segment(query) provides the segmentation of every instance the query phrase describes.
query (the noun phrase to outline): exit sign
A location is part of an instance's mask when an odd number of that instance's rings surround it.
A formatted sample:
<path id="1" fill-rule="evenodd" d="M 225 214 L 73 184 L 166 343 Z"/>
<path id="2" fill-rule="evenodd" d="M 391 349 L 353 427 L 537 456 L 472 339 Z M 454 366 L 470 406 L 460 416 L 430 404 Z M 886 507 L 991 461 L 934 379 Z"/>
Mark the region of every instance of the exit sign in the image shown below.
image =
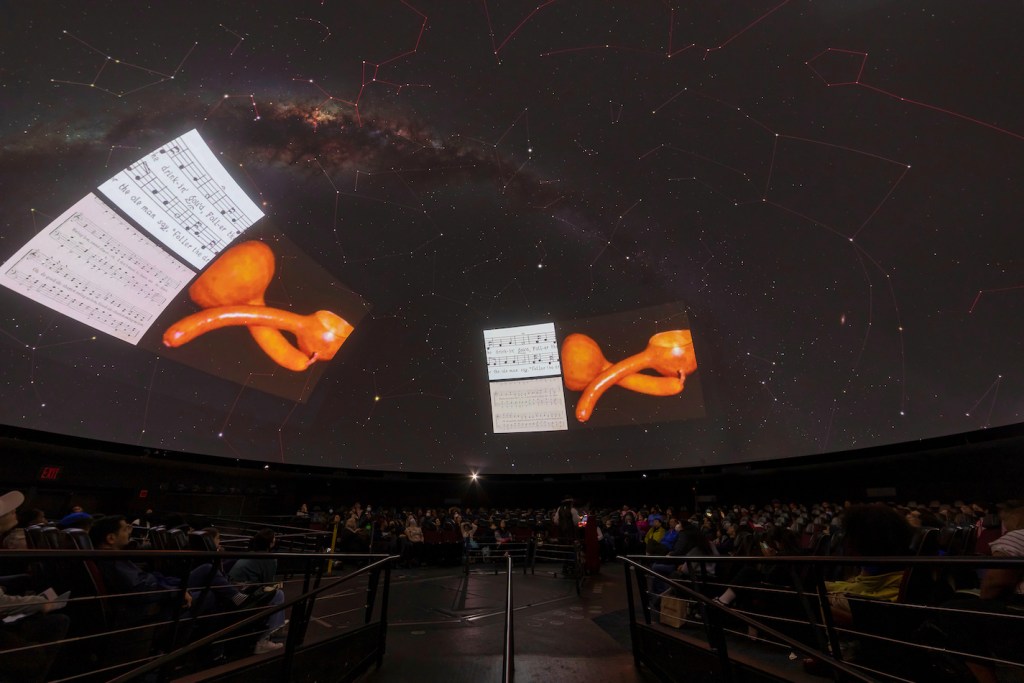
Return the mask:
<path id="1" fill-rule="evenodd" d="M 52 481 L 57 480 L 60 474 L 61 467 L 57 466 L 45 466 L 40 469 L 39 479 L 41 480 Z"/>

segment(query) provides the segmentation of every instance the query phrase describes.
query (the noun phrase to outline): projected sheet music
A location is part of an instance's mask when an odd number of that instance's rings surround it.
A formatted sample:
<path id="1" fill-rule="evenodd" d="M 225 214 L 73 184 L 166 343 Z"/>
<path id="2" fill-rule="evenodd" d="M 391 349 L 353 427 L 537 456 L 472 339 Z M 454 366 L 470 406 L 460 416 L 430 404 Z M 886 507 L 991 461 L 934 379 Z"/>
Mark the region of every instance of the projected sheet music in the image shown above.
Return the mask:
<path id="1" fill-rule="evenodd" d="M 552 322 L 532 325 L 498 329 L 484 331 L 485 350 L 487 362 L 489 380 L 495 380 L 559 375 L 561 371 L 554 325 Z"/>
<path id="2" fill-rule="evenodd" d="M 100 185 L 100 191 L 146 231 L 199 270 L 264 214 L 247 196 L 224 168 L 195 129 L 160 147 Z"/>
<path id="3" fill-rule="evenodd" d="M 152 323 L 195 274 L 129 224 L 91 192 L 62 214 L 0 267 L 0 283 L 47 307 L 103 332 L 136 345 Z"/>
<path id="4" fill-rule="evenodd" d="M 493 426 L 495 433 L 559 431 L 568 429 L 564 397 L 560 376 L 534 379 L 499 382 L 490 382 L 490 389 Z"/>

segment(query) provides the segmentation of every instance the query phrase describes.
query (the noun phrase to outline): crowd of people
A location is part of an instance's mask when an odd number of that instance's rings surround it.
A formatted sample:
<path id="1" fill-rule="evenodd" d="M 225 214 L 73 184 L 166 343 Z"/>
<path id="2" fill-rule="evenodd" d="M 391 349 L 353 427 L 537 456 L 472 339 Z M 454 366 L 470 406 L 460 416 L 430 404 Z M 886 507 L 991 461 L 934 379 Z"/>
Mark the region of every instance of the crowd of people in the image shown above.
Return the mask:
<path id="1" fill-rule="evenodd" d="M 685 578 L 697 565 L 687 558 L 790 556 L 844 553 L 860 556 L 901 556 L 917 554 L 924 531 L 934 530 L 935 553 L 1024 557 L 1024 507 L 1019 500 L 992 505 L 984 502 L 879 504 L 771 502 L 761 505 L 716 505 L 697 510 L 655 504 L 606 508 L 577 503 L 568 497 L 553 509 L 378 508 L 368 505 L 310 507 L 304 502 L 293 515 L 274 521 L 279 534 L 309 529 L 331 539 L 330 549 L 345 554 L 387 553 L 398 556 L 398 566 L 412 569 L 430 563 L 429 545 L 458 543 L 467 551 L 518 542 L 581 543 L 589 573 L 620 555 L 650 555 L 653 568 L 667 578 Z M 243 559 L 236 562 L 205 562 L 180 575 L 160 572 L 152 566 L 120 558 L 95 561 L 107 591 L 117 596 L 114 623 L 120 627 L 174 621 L 192 623 L 178 638 L 195 638 L 211 631 L 218 620 L 204 626 L 186 617 L 199 614 L 229 618 L 239 610 L 258 605 L 281 605 L 284 600 L 274 559 Z M 36 595 L 38 587 L 2 581 L 0 585 L 0 616 L 24 615 L 0 624 L 0 658 L 31 672 L 18 680 L 43 680 L 72 622 L 55 594 Z M 159 522 L 187 525 L 186 516 L 159 516 L 149 509 L 134 517 L 92 514 L 76 507 L 60 512 L 60 520 L 50 521 L 45 511 L 25 504 L 24 495 L 14 490 L 0 497 L 0 547 L 9 550 L 31 548 L 30 530 L 44 524 L 87 534 L 95 550 L 122 550 L 145 542 L 145 530 Z M 745 608 L 758 601 L 755 585 L 790 585 L 793 577 L 776 564 L 732 564 L 703 560 L 699 570 L 720 580 L 714 597 L 724 605 Z M 904 572 L 885 567 L 861 566 L 827 584 L 837 622 L 851 619 L 850 596 L 896 600 Z M 1003 614 L 1024 608 L 1024 571 L 1002 569 L 985 572 L 971 589 L 978 609 Z M 260 627 L 253 650 L 262 654 L 278 649 L 286 611 L 278 609 Z M 277 534 L 269 526 L 250 535 L 248 549 L 267 553 L 275 548 Z M 206 548 L 221 548 L 221 531 L 197 522 L 193 535 L 205 538 Z M 961 624 L 936 622 L 933 631 L 956 633 Z M 984 666 L 971 665 L 977 680 L 992 680 Z M 656 582 L 652 589 L 655 601 L 670 589 Z M 39 644 L 30 656 L 21 654 L 26 644 Z M 985 644 L 1002 652 L 999 636 Z M 18 657 L 4 657 L 3 650 L 18 649 Z"/>
<path id="2" fill-rule="evenodd" d="M 140 561 L 120 555 L 83 561 L 80 573 L 69 565 L 56 569 L 44 562 L 20 560 L 17 555 L 0 555 L 0 681 L 44 681 L 61 650 L 62 641 L 78 626 L 73 635 L 93 636 L 96 627 L 120 632 L 116 644 L 92 643 L 84 657 L 64 658 L 65 668 L 80 659 L 98 667 L 145 659 L 155 651 L 167 651 L 214 632 L 243 616 L 243 610 L 283 604 L 286 596 L 277 581 L 277 561 L 271 557 L 197 561 L 178 572 L 160 571 L 160 560 Z M 77 508 L 52 524 L 43 511 L 32 508 L 18 513 L 24 502 L 23 493 L 12 490 L 0 497 L 0 545 L 6 550 L 53 548 L 34 544 L 32 538 L 49 530 L 63 531 L 74 544 L 66 547 L 104 551 L 146 550 L 152 510 L 130 522 L 121 514 L 91 515 Z M 287 621 L 284 609 L 271 612 L 252 635 L 250 653 L 263 654 L 283 648 L 280 638 Z M 192 549 L 221 551 L 221 530 L 209 527 L 191 530 L 189 538 L 199 541 Z M 268 554 L 276 545 L 276 531 L 264 527 L 248 538 L 248 551 Z M 71 590 L 59 596 L 52 590 L 40 591 L 41 581 L 66 581 Z M 210 662 L 223 657 L 223 648 L 214 647 L 207 652 Z M 98 597 L 106 603 L 94 610 L 89 597 Z M 90 595 L 73 595 L 88 582 Z M 69 608 L 69 599 L 86 598 Z M 177 522 L 182 518 L 175 514 L 167 518 Z"/>

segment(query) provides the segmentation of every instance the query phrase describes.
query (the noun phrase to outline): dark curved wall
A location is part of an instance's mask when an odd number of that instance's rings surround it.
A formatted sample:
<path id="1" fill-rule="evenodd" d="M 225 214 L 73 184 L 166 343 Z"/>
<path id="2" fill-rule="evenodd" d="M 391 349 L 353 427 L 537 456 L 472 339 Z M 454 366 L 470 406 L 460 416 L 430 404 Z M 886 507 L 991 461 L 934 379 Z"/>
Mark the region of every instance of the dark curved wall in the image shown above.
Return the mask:
<path id="1" fill-rule="evenodd" d="M 659 503 L 692 510 L 714 503 L 762 504 L 774 499 L 810 502 L 823 500 L 952 501 L 959 499 L 993 502 L 1024 497 L 1024 461 L 1020 457 L 1024 436 L 1014 429 L 980 433 L 860 452 L 845 460 L 814 458 L 720 468 L 697 468 L 690 470 L 652 470 L 647 473 L 484 477 L 474 482 L 462 476 L 334 471 L 274 466 L 268 469 L 241 462 L 232 468 L 214 459 L 138 451 L 22 433 L 3 438 L 0 482 L 27 492 L 28 504 L 44 508 L 51 517 L 65 514 L 73 503 L 95 512 L 138 512 L 150 507 L 158 511 L 231 516 L 271 515 L 288 517 L 302 501 L 325 510 L 359 501 L 378 506 L 440 507 L 452 505 L 500 508 L 550 508 L 567 494 L 598 508 Z M 60 467 L 56 480 L 42 480 L 43 468 Z"/>

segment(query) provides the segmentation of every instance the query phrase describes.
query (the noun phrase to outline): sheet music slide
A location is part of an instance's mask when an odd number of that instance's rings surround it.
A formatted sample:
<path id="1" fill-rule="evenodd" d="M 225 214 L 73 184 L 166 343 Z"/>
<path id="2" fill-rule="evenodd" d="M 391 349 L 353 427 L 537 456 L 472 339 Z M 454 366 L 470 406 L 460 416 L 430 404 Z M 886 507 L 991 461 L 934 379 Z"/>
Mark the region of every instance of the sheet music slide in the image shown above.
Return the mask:
<path id="1" fill-rule="evenodd" d="M 489 330 L 484 331 L 485 350 L 487 361 L 489 381 L 497 380 L 558 375 L 561 373 L 558 347 L 553 323 L 542 323 L 533 325 Z"/>
<path id="2" fill-rule="evenodd" d="M 129 224 L 91 192 L 59 216 L 0 267 L 0 284 L 56 311 L 96 329 L 136 345 L 158 316 L 196 274 Z"/>
<path id="3" fill-rule="evenodd" d="M 99 189 L 109 200 L 154 237 L 197 269 L 201 269 L 264 214 L 248 197 L 224 168 L 195 129 L 160 147 L 100 185 Z"/>
<path id="4" fill-rule="evenodd" d="M 546 431 L 562 431 L 568 429 L 564 395 L 560 377 L 549 377 L 533 379 L 490 383 L 490 389 L 493 427 L 495 433 L 535 432 Z"/>

